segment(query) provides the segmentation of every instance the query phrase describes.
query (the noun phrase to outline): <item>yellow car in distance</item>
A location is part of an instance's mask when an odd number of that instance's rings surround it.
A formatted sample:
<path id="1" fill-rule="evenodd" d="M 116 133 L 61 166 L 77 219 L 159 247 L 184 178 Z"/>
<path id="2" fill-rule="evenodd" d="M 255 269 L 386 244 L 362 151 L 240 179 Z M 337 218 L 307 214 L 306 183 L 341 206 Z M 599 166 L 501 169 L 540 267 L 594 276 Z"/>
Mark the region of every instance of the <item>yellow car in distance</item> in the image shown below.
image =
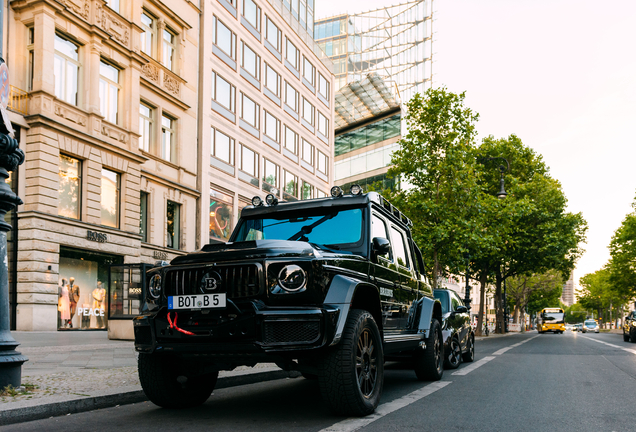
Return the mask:
<path id="1" fill-rule="evenodd" d="M 540 334 L 547 332 L 562 333 L 565 331 L 565 320 L 564 322 L 565 314 L 562 308 L 545 308 L 537 315 L 537 329 Z"/>

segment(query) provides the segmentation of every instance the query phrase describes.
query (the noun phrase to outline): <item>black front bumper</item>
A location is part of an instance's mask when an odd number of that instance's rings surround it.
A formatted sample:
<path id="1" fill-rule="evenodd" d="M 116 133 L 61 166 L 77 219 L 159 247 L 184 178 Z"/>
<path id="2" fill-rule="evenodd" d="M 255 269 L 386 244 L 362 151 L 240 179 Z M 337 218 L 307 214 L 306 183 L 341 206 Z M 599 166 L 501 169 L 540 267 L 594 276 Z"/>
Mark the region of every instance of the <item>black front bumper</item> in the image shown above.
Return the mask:
<path id="1" fill-rule="evenodd" d="M 163 307 L 156 313 L 139 316 L 134 319 L 135 349 L 142 353 L 171 352 L 188 355 L 219 357 L 252 358 L 267 359 L 270 354 L 293 356 L 303 351 L 314 351 L 330 344 L 334 337 L 340 311 L 336 308 L 306 307 L 269 307 L 253 302 L 252 307 L 221 311 L 170 311 Z M 180 329 L 193 334 L 187 334 L 178 330 Z M 169 312 L 172 325 L 167 318 Z"/>

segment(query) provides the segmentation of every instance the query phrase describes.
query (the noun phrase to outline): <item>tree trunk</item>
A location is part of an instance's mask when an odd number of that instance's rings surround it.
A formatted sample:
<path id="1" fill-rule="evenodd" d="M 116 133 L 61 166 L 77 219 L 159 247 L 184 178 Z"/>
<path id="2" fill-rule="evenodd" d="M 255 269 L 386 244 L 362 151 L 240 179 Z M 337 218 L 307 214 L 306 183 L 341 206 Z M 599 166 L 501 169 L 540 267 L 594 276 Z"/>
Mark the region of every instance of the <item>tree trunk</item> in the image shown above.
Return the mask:
<path id="1" fill-rule="evenodd" d="M 495 298 L 496 320 L 496 324 L 495 333 L 500 334 L 504 334 L 504 308 L 502 290 L 502 278 L 501 269 L 497 267 L 496 274 L 496 285 Z"/>
<path id="2" fill-rule="evenodd" d="M 520 330 L 523 334 L 526 331 L 525 326 L 525 306 L 526 308 L 525 301 L 525 297 L 524 295 L 524 300 L 522 304 L 522 307 L 520 307 Z"/>
<path id="3" fill-rule="evenodd" d="M 487 278 L 486 272 L 484 272 L 479 276 L 480 288 L 480 303 L 476 329 L 475 332 L 476 336 L 482 336 L 484 310 L 487 305 L 485 305 L 485 293 Z"/>
<path id="4" fill-rule="evenodd" d="M 518 304 L 515 304 L 513 315 L 513 323 L 519 323 L 519 321 L 520 309 Z"/>

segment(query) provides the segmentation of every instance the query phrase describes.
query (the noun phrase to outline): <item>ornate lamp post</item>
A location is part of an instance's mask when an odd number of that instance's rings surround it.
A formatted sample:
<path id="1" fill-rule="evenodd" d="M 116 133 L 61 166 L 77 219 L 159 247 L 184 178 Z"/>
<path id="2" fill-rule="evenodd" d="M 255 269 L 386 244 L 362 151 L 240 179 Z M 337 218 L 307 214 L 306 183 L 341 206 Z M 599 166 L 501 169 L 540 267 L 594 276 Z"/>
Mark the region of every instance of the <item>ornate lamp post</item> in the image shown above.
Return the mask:
<path id="1" fill-rule="evenodd" d="M 22 204 L 22 200 L 12 191 L 5 181 L 9 176 L 8 172 L 16 170 L 18 166 L 24 162 L 25 156 L 23 151 L 19 149 L 17 140 L 13 139 L 13 130 L 5 110 L 7 101 L 1 97 L 5 93 L 0 91 L 0 389 L 10 385 L 17 389 L 21 383 L 21 365 L 29 359 L 14 350 L 19 344 L 12 336 L 10 330 L 7 246 L 7 232 L 11 230 L 11 225 L 5 222 L 5 214 L 18 205 Z M 8 70 L 4 61 L 0 56 L 0 89 L 8 88 Z M 0 23 L 0 33 L 2 28 Z"/>
<path id="2" fill-rule="evenodd" d="M 506 163 L 506 165 L 500 164 L 498 168 L 499 168 L 500 172 L 500 189 L 496 196 L 500 199 L 505 199 L 507 196 L 507 192 L 505 191 L 504 178 L 504 172 L 510 171 L 510 167 L 509 163 L 506 158 L 500 157 L 478 156 L 477 161 L 480 163 L 484 164 L 487 162 L 494 160 L 500 160 Z M 504 274 L 503 285 L 504 328 L 503 330 L 506 334 L 508 331 L 508 307 L 507 302 L 506 283 L 506 279 Z"/>

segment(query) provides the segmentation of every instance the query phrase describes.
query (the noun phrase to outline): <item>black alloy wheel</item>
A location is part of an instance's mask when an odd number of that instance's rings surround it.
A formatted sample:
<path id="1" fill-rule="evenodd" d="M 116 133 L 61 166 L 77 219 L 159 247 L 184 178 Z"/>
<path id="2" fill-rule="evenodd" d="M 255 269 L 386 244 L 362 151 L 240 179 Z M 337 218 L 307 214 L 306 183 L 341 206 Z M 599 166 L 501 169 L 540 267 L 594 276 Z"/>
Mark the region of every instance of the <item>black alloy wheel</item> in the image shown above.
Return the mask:
<path id="1" fill-rule="evenodd" d="M 462 352 L 461 347 L 459 342 L 456 338 L 452 338 L 449 345 L 449 352 L 446 356 L 444 367 L 448 369 L 454 369 L 458 368 L 461 363 L 462 359 Z"/>
<path id="2" fill-rule="evenodd" d="M 368 398 L 372 395 L 377 379 L 377 365 L 378 361 L 377 354 L 377 350 L 371 335 L 369 329 L 364 329 L 358 340 L 356 352 L 356 375 L 359 388 L 363 395 Z"/>
<path id="3" fill-rule="evenodd" d="M 424 380 L 437 381 L 441 379 L 443 375 L 444 353 L 444 345 L 442 339 L 442 334 L 440 325 L 437 319 L 432 318 L 429 334 L 425 341 L 426 349 L 417 349 L 414 355 L 414 370 L 418 379 L 424 381 Z"/>
<path id="4" fill-rule="evenodd" d="M 470 334 L 467 344 L 466 351 L 463 355 L 462 358 L 464 362 L 473 362 L 474 360 L 475 351 L 474 344 L 474 334 L 472 334 L 471 336 Z"/>

